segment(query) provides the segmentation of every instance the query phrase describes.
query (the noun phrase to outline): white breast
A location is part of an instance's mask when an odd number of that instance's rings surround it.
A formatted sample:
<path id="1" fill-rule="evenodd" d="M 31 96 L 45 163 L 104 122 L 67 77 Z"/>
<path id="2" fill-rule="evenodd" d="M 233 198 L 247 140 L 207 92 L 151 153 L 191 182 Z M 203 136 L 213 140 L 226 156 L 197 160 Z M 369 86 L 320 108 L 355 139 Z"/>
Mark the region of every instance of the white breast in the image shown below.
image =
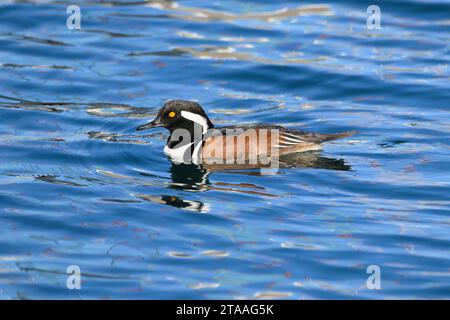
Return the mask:
<path id="1" fill-rule="evenodd" d="M 192 155 L 191 157 L 190 148 L 194 142 L 185 145 L 180 147 L 169 148 L 167 145 L 164 148 L 164 153 L 171 158 L 172 161 L 176 163 L 182 163 L 191 162 L 195 164 L 200 164 L 200 158 L 199 154 L 201 149 L 202 141 L 197 141 Z"/>

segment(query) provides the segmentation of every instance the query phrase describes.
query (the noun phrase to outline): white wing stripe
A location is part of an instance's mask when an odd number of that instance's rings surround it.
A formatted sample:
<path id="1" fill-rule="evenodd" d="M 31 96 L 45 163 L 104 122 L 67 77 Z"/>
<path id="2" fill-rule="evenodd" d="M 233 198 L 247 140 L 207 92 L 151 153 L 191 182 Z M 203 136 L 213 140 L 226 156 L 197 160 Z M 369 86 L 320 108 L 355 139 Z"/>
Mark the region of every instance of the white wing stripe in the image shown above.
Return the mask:
<path id="1" fill-rule="evenodd" d="M 304 140 L 298 137 L 294 138 L 283 135 L 280 138 L 298 143 L 303 142 Z"/>
<path id="2" fill-rule="evenodd" d="M 271 147 L 278 148 L 287 148 L 292 146 L 289 145 L 275 145 L 275 144 Z"/>
<path id="3" fill-rule="evenodd" d="M 291 133 L 283 132 L 282 131 L 281 135 L 287 138 L 289 137 L 297 140 L 303 140 L 302 137 L 296 135 Z"/>
<path id="4" fill-rule="evenodd" d="M 281 144 L 293 145 L 301 143 L 303 141 L 288 142 L 290 141 L 280 141 Z"/>

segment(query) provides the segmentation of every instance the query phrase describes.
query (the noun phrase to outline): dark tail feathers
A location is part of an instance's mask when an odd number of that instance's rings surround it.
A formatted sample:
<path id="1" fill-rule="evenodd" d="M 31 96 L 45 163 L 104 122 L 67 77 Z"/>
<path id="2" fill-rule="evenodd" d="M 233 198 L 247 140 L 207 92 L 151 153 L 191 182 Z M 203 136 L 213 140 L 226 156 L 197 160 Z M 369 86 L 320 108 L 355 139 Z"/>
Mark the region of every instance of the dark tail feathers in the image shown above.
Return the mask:
<path id="1" fill-rule="evenodd" d="M 339 139 L 344 138 L 357 134 L 357 131 L 347 131 L 349 132 L 345 132 L 333 134 L 322 134 L 321 137 L 321 141 L 319 142 L 324 142 L 331 141 Z"/>

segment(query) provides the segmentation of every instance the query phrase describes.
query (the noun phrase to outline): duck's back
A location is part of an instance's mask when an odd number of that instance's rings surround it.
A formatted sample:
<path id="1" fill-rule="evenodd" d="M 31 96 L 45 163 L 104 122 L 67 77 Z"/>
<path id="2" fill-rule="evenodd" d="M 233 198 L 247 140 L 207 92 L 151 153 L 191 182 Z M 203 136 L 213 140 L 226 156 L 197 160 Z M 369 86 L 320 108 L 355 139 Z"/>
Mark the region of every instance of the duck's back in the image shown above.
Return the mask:
<path id="1" fill-rule="evenodd" d="M 309 133 L 298 129 L 291 129 L 276 125 L 258 124 L 247 124 L 249 125 L 230 126 L 226 126 L 218 128 L 210 136 L 206 138 L 202 153 L 203 159 L 219 159 L 232 160 L 243 159 L 247 160 L 263 156 L 272 155 L 275 151 L 278 156 L 294 153 L 317 150 L 321 149 L 321 143 L 346 137 L 356 132 L 347 132 L 332 134 Z"/>

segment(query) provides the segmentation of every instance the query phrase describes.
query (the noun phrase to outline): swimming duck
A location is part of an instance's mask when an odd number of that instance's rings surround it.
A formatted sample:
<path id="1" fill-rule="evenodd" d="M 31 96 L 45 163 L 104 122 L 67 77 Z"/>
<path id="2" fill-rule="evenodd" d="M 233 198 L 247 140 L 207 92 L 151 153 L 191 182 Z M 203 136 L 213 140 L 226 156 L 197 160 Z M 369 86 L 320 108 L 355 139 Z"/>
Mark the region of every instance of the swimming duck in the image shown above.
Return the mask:
<path id="1" fill-rule="evenodd" d="M 167 102 L 162 106 L 154 120 L 149 123 L 139 126 L 136 130 L 145 130 L 157 127 L 165 127 L 170 133 L 163 151 L 174 161 L 180 163 L 192 163 L 196 164 L 207 163 L 221 163 L 231 164 L 237 161 L 250 161 L 264 157 L 274 157 L 315 150 L 320 150 L 322 143 L 354 135 L 354 131 L 331 134 L 310 133 L 277 125 L 257 124 L 225 126 L 216 129 L 202 107 L 197 102 L 181 100 L 173 100 Z"/>

